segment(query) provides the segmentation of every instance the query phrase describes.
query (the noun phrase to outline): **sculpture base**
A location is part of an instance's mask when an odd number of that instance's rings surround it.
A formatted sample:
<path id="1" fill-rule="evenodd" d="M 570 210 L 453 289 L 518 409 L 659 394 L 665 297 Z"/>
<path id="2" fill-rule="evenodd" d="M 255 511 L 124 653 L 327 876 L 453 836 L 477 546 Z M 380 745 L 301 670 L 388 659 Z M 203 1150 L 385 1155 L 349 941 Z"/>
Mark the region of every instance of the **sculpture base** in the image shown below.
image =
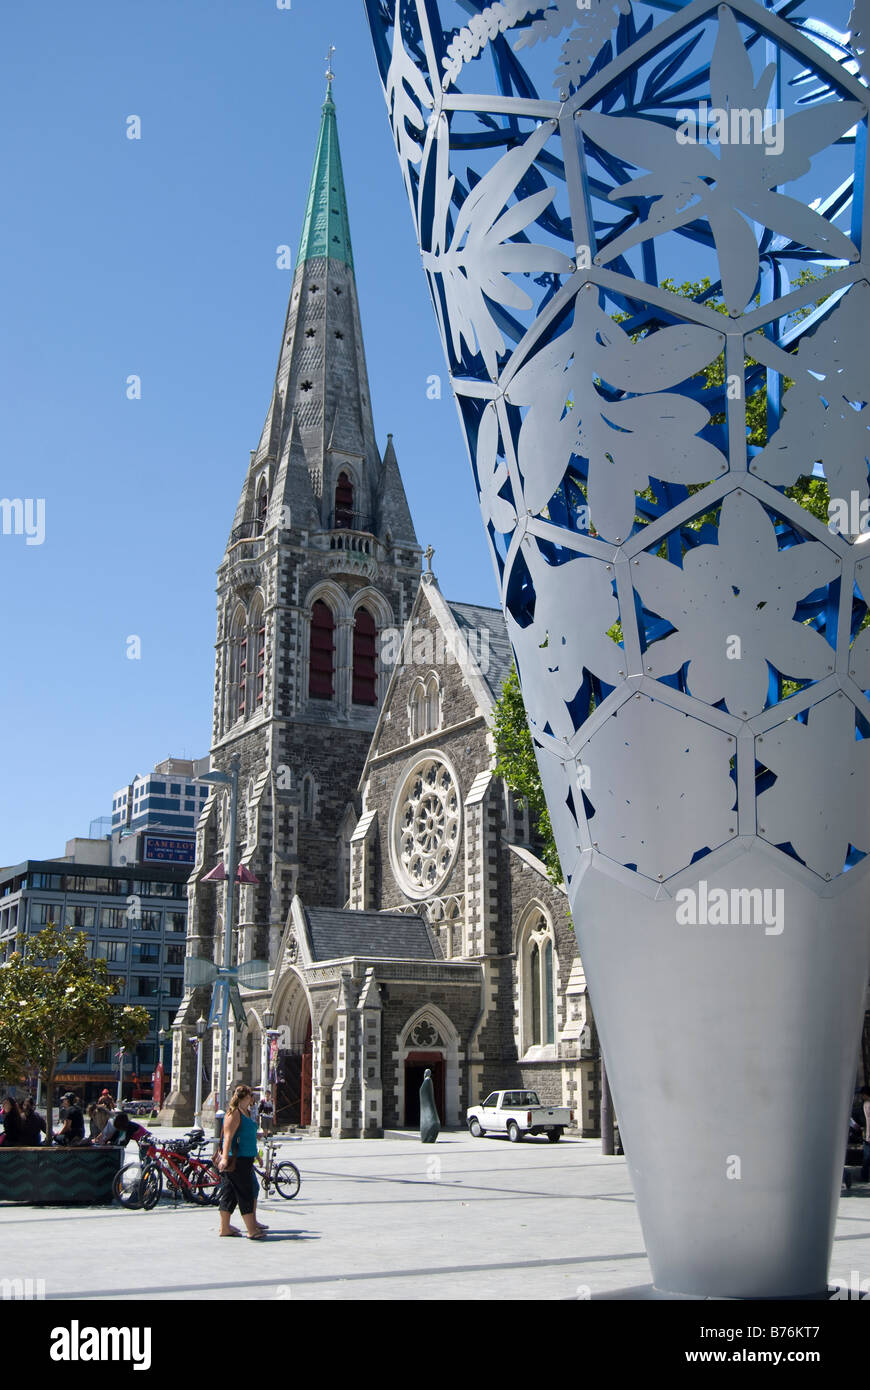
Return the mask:
<path id="1" fill-rule="evenodd" d="M 854 1087 L 870 955 L 865 875 L 859 874 L 835 896 L 824 897 L 757 846 L 687 883 L 694 898 L 648 897 L 593 863 L 575 882 L 572 906 L 581 954 L 591 986 L 602 1045 L 655 1286 L 670 1293 L 719 1298 L 813 1298 L 825 1287 L 843 1170 L 848 1117 Z M 768 923 L 742 907 L 758 899 L 734 898 L 731 891 L 773 893 Z M 723 888 L 734 920 L 718 922 L 712 893 Z"/>

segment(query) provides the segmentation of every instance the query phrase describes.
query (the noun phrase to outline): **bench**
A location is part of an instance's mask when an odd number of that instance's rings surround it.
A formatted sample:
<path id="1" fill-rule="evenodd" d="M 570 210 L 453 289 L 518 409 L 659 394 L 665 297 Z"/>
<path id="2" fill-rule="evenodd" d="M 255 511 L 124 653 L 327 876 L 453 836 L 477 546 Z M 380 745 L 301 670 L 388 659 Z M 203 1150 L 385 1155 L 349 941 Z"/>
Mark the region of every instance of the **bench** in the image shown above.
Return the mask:
<path id="1" fill-rule="evenodd" d="M 115 1146 L 95 1147 L 72 1147 L 46 1144 L 38 1147 L 0 1146 L 0 1201 L 32 1205 L 107 1205 L 113 1201 L 112 1183 L 124 1160 L 124 1150 Z"/>

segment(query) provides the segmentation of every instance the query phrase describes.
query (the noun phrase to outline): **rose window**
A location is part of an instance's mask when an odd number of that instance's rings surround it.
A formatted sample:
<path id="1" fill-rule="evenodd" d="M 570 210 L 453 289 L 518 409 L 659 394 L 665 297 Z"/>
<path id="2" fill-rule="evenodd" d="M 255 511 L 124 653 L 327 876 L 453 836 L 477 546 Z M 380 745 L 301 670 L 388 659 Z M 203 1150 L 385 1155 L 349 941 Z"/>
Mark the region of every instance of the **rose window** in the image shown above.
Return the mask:
<path id="1" fill-rule="evenodd" d="M 461 821 L 461 803 L 458 786 L 453 771 L 439 758 L 428 758 L 415 767 L 406 780 L 396 804 L 392 849 L 393 866 L 402 884 L 418 897 L 436 891 L 450 872 L 459 846 Z"/>

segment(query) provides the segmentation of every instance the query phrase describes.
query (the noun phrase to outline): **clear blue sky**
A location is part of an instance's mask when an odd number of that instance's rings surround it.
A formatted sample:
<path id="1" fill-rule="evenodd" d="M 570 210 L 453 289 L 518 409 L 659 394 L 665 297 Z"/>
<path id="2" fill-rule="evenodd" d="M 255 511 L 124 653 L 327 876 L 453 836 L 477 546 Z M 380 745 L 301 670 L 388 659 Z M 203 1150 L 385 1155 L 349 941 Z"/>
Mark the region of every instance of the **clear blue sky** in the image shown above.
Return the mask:
<path id="1" fill-rule="evenodd" d="M 291 11 L 278 11 L 274 0 L 42 0 L 10 9 L 4 19 L 5 72 L 0 99 L 4 149 L 2 400 L 0 497 L 45 498 L 46 541 L 28 548 L 22 537 L 0 536 L 0 731 L 0 864 L 62 853 L 66 838 L 87 833 L 90 818 L 110 812 L 113 791 L 166 755 L 201 755 L 208 751 L 212 708 L 215 579 L 251 449 L 256 447 L 271 391 L 292 272 L 276 268 L 276 247 L 298 242 L 320 117 L 327 46 L 335 43 L 335 93 L 376 428 L 381 448 L 392 431 L 420 541 L 436 546 L 435 569 L 447 597 L 495 604 L 497 592 L 375 69 L 361 0 L 294 0 Z M 142 401 L 127 401 L 125 381 L 134 372 L 142 377 Z M 442 400 L 426 399 L 430 373 L 443 375 Z M 126 139 L 127 116 L 141 116 L 142 140 Z M 125 656 L 129 635 L 141 637 L 141 660 Z"/>
<path id="2" fill-rule="evenodd" d="M 318 127 L 327 46 L 335 43 L 335 91 L 376 428 L 381 446 L 392 431 L 419 538 L 436 546 L 434 567 L 447 597 L 496 604 L 496 588 L 374 65 L 361 0 L 293 0 L 291 11 L 264 0 L 42 0 L 6 7 L 0 111 L 4 140 L 3 329 L 0 338 L 0 497 L 45 498 L 46 541 L 28 548 L 22 537 L 0 536 L 0 732 L 0 865 L 63 852 L 64 841 L 110 810 L 113 791 L 166 755 L 202 755 L 208 750 L 212 710 L 215 580 L 249 455 L 259 438 L 273 379 L 292 272 L 276 268 L 276 247 L 298 243 Z M 823 0 L 810 8 L 845 29 L 849 0 Z M 432 372 L 445 379 L 443 399 L 427 400 L 426 382 Z M 124 384 L 131 373 L 142 377 L 142 400 L 127 401 Z M 142 140 L 125 138 L 130 115 L 142 118 Z M 141 638 L 141 660 L 127 660 L 127 638 Z"/>

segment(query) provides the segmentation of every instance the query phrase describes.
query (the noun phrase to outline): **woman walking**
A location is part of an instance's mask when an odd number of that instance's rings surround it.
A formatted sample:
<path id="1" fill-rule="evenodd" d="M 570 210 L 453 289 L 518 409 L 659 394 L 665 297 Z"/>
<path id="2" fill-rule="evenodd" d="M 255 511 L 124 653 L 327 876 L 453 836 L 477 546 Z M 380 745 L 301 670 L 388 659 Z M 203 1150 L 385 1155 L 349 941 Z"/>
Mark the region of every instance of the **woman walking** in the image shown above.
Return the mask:
<path id="1" fill-rule="evenodd" d="M 245 1224 L 248 1239 L 264 1239 L 267 1228 L 257 1221 L 253 1166 L 257 1153 L 257 1126 L 250 1114 L 254 1098 L 252 1088 L 242 1084 L 235 1088 L 224 1120 L 219 1168 L 223 1176 L 220 1201 L 220 1236 L 241 1236 L 241 1231 L 231 1225 L 230 1218 L 237 1204 Z"/>

